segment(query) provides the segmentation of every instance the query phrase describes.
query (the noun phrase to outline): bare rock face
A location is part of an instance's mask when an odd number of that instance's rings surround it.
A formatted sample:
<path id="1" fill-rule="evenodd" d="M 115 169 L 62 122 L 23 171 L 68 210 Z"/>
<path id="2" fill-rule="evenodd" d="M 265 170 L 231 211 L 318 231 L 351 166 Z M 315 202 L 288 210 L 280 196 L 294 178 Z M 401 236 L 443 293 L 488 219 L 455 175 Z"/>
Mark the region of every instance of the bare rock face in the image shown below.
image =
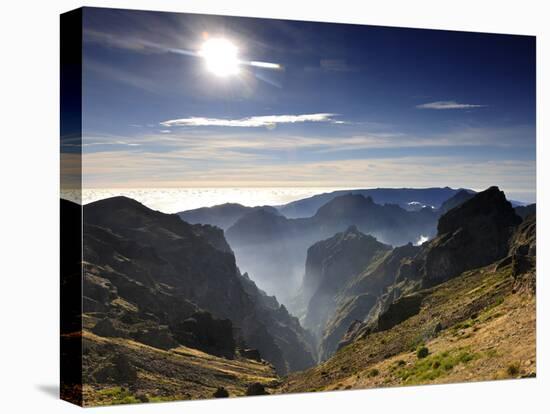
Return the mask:
<path id="1" fill-rule="evenodd" d="M 379 316 L 377 323 L 377 330 L 380 331 L 387 330 L 418 313 L 422 303 L 423 295 L 419 293 L 401 297 L 390 305 L 388 309 Z"/>
<path id="2" fill-rule="evenodd" d="M 362 272 L 377 255 L 390 250 L 392 247 L 379 242 L 373 237 L 362 233 L 354 226 L 350 226 L 345 232 L 339 233 L 328 239 L 318 242 L 309 248 L 306 263 L 306 273 L 304 279 L 304 292 L 312 292 L 304 322 L 305 326 L 318 334 L 322 332 L 336 305 L 334 297 L 339 291 L 343 291 L 350 279 Z"/>
<path id="3" fill-rule="evenodd" d="M 467 270 L 487 265 L 505 257 L 508 253 L 510 239 L 515 229 L 521 222 L 511 205 L 506 199 L 504 193 L 496 187 L 490 187 L 459 206 L 449 211 L 440 218 L 438 225 L 438 236 L 430 242 L 427 248 L 423 266 L 423 278 L 424 286 L 431 286 L 445 281 Z"/>
<path id="4" fill-rule="evenodd" d="M 512 275 L 516 278 L 515 289 L 519 291 L 524 290 L 534 294 L 536 289 L 536 214 L 534 213 L 527 216 L 515 232 L 511 240 L 509 253 L 512 261 Z"/>
<path id="5" fill-rule="evenodd" d="M 526 217 L 517 229 L 510 242 L 510 247 L 509 254 L 513 256 L 517 255 L 528 256 L 536 256 L 536 214 L 533 213 Z"/>
<path id="6" fill-rule="evenodd" d="M 181 322 L 174 325 L 173 330 L 175 337 L 180 343 L 184 343 L 191 347 L 199 349 L 211 354 L 219 356 L 223 356 L 230 359 L 234 358 L 235 345 L 235 341 L 233 337 L 233 327 L 231 321 L 227 319 L 223 320 L 213 318 L 211 314 L 207 312 L 197 312 Z"/>

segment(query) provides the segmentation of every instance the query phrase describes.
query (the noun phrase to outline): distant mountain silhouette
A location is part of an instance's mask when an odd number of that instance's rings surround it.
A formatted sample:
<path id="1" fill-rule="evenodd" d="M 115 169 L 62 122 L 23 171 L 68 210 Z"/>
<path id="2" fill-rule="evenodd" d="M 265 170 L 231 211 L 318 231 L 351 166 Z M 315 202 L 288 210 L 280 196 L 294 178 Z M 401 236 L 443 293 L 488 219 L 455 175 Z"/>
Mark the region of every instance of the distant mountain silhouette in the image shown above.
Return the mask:
<path id="1" fill-rule="evenodd" d="M 320 194 L 307 198 L 295 201 L 278 207 L 278 209 L 285 217 L 292 218 L 311 217 L 316 213 L 319 208 L 333 199 L 346 194 L 361 195 L 365 197 L 370 197 L 376 203 L 381 205 L 386 204 L 395 204 L 405 209 L 412 210 L 416 210 L 422 206 L 439 208 L 443 202 L 447 200 L 462 189 L 442 188 L 425 188 L 421 189 L 407 188 L 379 188 L 371 189 L 341 190 Z"/>
<path id="2" fill-rule="evenodd" d="M 470 190 L 461 190 L 454 194 L 451 198 L 442 203 L 439 209 L 440 214 L 443 214 L 456 207 L 457 207 L 472 198 L 476 193 Z"/>
<path id="3" fill-rule="evenodd" d="M 177 213 L 182 219 L 192 224 L 209 224 L 219 227 L 224 230 L 228 229 L 232 225 L 240 218 L 246 214 L 259 209 L 264 209 L 272 213 L 277 214 L 277 210 L 273 207 L 268 206 L 254 207 L 248 207 L 235 203 L 228 203 L 219 205 L 211 207 L 204 207 L 196 209 L 184 211 Z"/>

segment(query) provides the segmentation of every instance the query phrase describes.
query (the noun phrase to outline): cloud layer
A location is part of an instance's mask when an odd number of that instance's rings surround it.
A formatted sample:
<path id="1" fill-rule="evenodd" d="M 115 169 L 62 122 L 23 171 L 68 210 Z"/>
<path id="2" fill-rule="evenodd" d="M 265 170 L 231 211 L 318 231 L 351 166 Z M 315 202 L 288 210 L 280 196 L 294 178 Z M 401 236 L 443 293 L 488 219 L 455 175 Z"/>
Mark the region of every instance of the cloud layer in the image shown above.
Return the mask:
<path id="1" fill-rule="evenodd" d="M 455 101 L 434 101 L 436 102 L 424 103 L 426 104 L 417 105 L 416 108 L 421 109 L 449 110 L 450 109 L 467 109 L 484 107 L 487 105 L 471 104 L 459 103 Z"/>
<path id="2" fill-rule="evenodd" d="M 210 118 L 202 117 L 192 117 L 163 121 L 160 124 L 166 127 L 179 126 L 191 126 L 195 127 L 200 126 L 244 127 L 270 127 L 279 124 L 311 122 L 334 122 L 331 118 L 337 114 L 325 113 L 316 113 L 314 114 L 288 115 L 279 115 L 255 116 L 237 119 Z"/>

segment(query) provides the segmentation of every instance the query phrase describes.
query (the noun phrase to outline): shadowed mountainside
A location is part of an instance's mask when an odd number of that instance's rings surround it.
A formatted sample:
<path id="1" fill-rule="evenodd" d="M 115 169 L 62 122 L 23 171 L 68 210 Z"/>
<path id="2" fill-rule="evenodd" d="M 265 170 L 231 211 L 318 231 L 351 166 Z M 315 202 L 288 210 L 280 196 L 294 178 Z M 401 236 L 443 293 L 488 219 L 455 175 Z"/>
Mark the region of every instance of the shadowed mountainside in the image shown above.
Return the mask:
<path id="1" fill-rule="evenodd" d="M 335 296 L 348 281 L 368 266 L 378 256 L 383 255 L 392 248 L 377 241 L 374 237 L 363 234 L 355 227 L 351 226 L 345 232 L 339 233 L 328 239 L 316 243 L 307 250 L 306 268 L 301 291 L 303 300 L 307 305 L 304 321 L 304 326 L 319 336 L 328 319 L 332 314 L 336 305 Z"/>
<path id="2" fill-rule="evenodd" d="M 516 214 L 520 216 L 523 219 L 528 218 L 526 217 L 530 215 L 536 213 L 536 205 L 535 203 L 523 206 L 516 206 L 515 209 Z"/>
<path id="3" fill-rule="evenodd" d="M 122 196 L 87 204 L 84 208 L 84 308 L 87 327 L 98 335 L 131 339 L 163 350 L 183 345 L 215 355 L 233 358 L 237 347 L 259 349 L 261 357 L 273 364 L 279 373 L 307 368 L 313 363 L 309 348 L 309 337 L 299 324 L 274 297 L 269 297 L 236 268 L 235 258 L 220 229 L 212 226 L 187 224 L 176 215 L 165 214 L 152 210 L 133 200 Z"/>

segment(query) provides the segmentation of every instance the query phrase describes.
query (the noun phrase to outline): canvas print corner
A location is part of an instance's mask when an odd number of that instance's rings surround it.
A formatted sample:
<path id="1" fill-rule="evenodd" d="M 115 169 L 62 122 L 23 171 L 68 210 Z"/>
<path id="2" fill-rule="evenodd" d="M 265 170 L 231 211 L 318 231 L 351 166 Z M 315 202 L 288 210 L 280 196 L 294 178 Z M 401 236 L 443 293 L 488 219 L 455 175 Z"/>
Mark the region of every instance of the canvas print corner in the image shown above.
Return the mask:
<path id="1" fill-rule="evenodd" d="M 61 398 L 79 405 L 93 406 L 536 377 L 536 90 L 534 37 L 116 9 L 82 8 L 61 16 Z"/>

